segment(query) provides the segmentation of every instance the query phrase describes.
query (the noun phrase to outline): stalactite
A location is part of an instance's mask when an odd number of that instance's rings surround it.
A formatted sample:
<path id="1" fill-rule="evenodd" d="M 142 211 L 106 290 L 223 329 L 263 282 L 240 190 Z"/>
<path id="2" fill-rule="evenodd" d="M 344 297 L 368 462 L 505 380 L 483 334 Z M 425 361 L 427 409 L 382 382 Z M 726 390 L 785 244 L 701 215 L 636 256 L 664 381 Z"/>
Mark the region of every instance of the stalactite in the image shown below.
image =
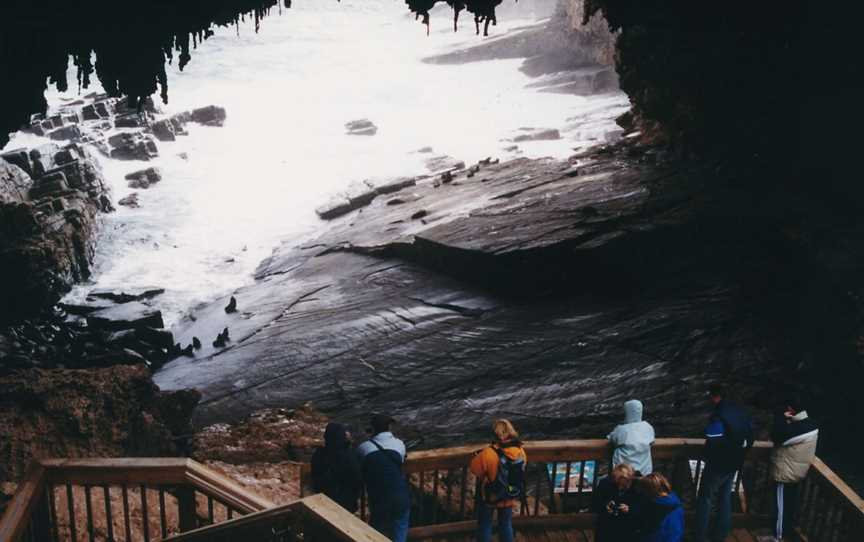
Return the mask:
<path id="1" fill-rule="evenodd" d="M 264 19 L 272 13 L 291 8 L 292 1 L 266 0 L 185 0 L 181 2 L 166 0 L 140 0 L 144 6 L 158 8 L 149 10 L 139 5 L 134 17 L 126 17 L 117 13 L 112 0 L 87 0 L 87 9 L 78 9 L 75 4 L 84 4 L 84 0 L 68 0 L 67 17 L 41 15 L 43 4 L 18 1 L 4 10 L 4 20 L 24 22 L 0 41 L 0 58 L 13 76 L 13 99 L 0 103 L 0 145 L 5 144 L 8 133 L 29 122 L 30 114 L 44 111 L 46 104 L 43 96 L 46 79 L 63 92 L 68 88 L 66 73 L 70 55 L 74 62 L 79 90 L 89 88 L 94 71 L 107 94 L 116 97 L 128 97 L 130 105 L 137 106 L 158 90 L 163 102 L 169 98 L 165 63 L 173 63 L 176 50 L 179 70 L 183 70 L 192 59 L 192 51 L 214 34 L 212 27 L 234 25 L 238 36 L 241 21 L 245 23 L 247 15 L 254 19 L 255 33 L 261 31 Z M 453 26 L 457 31 L 460 14 L 464 9 L 495 24 L 494 9 L 502 0 L 407 0 L 408 7 L 426 27 L 427 36 L 431 32 L 429 11 L 440 1 L 454 9 Z M 36 36 L 51 35 L 50 41 Z M 95 51 L 96 63 L 90 60 Z"/>

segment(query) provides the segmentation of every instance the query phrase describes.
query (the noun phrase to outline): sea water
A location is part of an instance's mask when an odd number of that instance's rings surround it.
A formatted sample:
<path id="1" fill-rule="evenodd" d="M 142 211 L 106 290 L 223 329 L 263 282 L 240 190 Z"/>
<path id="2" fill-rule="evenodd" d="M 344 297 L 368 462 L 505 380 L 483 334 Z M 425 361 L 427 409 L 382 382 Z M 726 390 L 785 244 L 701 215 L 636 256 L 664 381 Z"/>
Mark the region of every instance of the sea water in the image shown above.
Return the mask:
<path id="1" fill-rule="evenodd" d="M 476 36 L 470 18 L 465 16 L 460 33 L 453 32 L 450 12 L 435 10 L 430 36 L 400 2 L 384 0 L 345 0 L 338 2 L 305 1 L 263 20 L 258 34 L 249 20 L 236 27 L 220 28 L 197 49 L 183 72 L 169 65 L 169 104 L 162 107 L 168 114 L 212 104 L 227 108 L 227 120 L 222 128 L 188 124 L 190 135 L 159 144 L 160 158 L 148 163 L 100 159 L 116 201 L 132 192 L 123 175 L 152 165 L 161 168 L 164 180 L 146 190 L 138 190 L 140 208 L 122 207 L 105 217 L 91 281 L 75 287 L 65 299 L 80 302 L 92 288 L 119 288 L 157 285 L 167 292 L 153 300 L 169 326 L 193 306 L 213 299 L 251 281 L 256 267 L 281 242 L 302 243 L 325 227 L 313 210 L 351 184 L 368 178 L 425 174 L 425 159 L 446 153 L 469 164 L 487 157 L 564 157 L 608 137 L 616 128 L 613 119 L 627 108 L 626 97 L 619 93 L 587 97 L 540 92 L 527 86 L 536 82 L 519 71 L 522 59 L 493 60 L 457 65 L 431 64 L 421 59 L 503 37 L 528 25 L 544 23 L 514 14 L 502 18 L 489 37 Z M 562 131 L 561 140 L 520 143 L 515 151 L 509 141 L 521 127 L 556 128 Z M 379 129 L 374 136 L 347 136 L 345 122 L 368 117 Z M 33 135 L 17 134 L 7 147 L 29 146 L 45 142 Z M 63 94 L 48 90 L 50 108 L 78 95 L 75 89 Z M 432 146 L 433 154 L 415 152 Z"/>

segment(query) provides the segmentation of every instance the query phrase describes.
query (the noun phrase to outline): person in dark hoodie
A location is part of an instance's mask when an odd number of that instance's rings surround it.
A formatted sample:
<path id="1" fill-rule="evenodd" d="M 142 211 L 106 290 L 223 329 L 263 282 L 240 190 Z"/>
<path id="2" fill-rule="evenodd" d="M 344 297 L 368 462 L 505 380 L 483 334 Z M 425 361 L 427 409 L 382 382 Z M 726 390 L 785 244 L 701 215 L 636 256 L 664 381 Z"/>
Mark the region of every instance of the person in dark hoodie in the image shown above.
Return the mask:
<path id="1" fill-rule="evenodd" d="M 357 447 L 369 500 L 371 526 L 395 542 L 405 542 L 407 538 L 410 512 L 410 494 L 406 479 L 402 469 L 406 456 L 406 448 L 403 442 L 394 436 L 390 429 L 394 421 L 389 415 L 376 414 L 371 417 L 370 439 Z"/>
<path id="2" fill-rule="evenodd" d="M 704 454 L 705 465 L 700 484 L 696 510 L 696 542 L 705 542 L 709 540 L 709 530 L 712 510 L 716 502 L 718 509 L 716 523 L 710 534 L 710 541 L 724 541 L 731 530 L 731 493 L 736 473 L 742 464 L 748 450 L 753 444 L 753 430 L 750 416 L 739 406 L 724 398 L 724 392 L 720 386 L 711 386 L 707 395 L 714 407 L 705 430 L 705 439 Z"/>
<path id="3" fill-rule="evenodd" d="M 348 511 L 354 513 L 358 508 L 358 502 L 362 485 L 362 480 L 359 460 L 351 447 L 351 443 L 347 430 L 343 425 L 336 423 L 329 423 L 326 427 L 324 437 L 325 445 L 316 449 L 311 459 L 312 481 L 315 492 L 323 493 Z"/>
<path id="4" fill-rule="evenodd" d="M 636 492 L 639 496 L 636 512 L 639 534 L 638 538 L 639 542 L 682 542 L 684 534 L 684 513 L 683 506 L 679 498 L 672 490 L 670 483 L 662 474 L 653 473 L 646 476 L 635 479 L 633 484 Z"/>
<path id="5" fill-rule="evenodd" d="M 793 532 L 797 520 L 800 483 L 805 479 L 816 454 L 819 430 L 815 422 L 810 419 L 799 397 L 786 401 L 786 406 L 776 417 L 771 436 L 774 445 L 770 462 L 770 475 L 775 484 L 775 539 L 782 539 Z"/>
<path id="6" fill-rule="evenodd" d="M 595 536 L 595 542 L 632 542 L 636 536 L 636 512 L 634 508 L 636 497 L 633 487 L 633 481 L 637 474 L 633 467 L 625 463 L 620 463 L 613 468 L 609 475 L 600 479 L 592 494 L 592 512 L 596 513 Z"/>

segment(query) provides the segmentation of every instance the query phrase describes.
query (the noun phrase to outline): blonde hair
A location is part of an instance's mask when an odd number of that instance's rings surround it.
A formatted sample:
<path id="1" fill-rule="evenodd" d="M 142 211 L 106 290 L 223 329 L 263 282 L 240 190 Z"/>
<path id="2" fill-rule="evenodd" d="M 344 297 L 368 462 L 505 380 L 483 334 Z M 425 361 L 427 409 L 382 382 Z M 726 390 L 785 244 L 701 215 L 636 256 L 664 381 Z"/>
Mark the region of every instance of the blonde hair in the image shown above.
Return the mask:
<path id="1" fill-rule="evenodd" d="M 611 478 L 615 481 L 622 479 L 633 479 L 635 476 L 635 470 L 630 464 L 622 463 L 615 466 L 612 470 L 610 474 Z"/>
<path id="2" fill-rule="evenodd" d="M 506 419 L 497 419 L 492 426 L 492 430 L 500 442 L 505 442 L 518 439 L 520 436 L 510 421 Z"/>
<path id="3" fill-rule="evenodd" d="M 650 474 L 638 479 L 638 491 L 652 498 L 654 498 L 671 493 L 672 489 L 671 485 L 667 479 L 661 473 L 652 473 Z"/>

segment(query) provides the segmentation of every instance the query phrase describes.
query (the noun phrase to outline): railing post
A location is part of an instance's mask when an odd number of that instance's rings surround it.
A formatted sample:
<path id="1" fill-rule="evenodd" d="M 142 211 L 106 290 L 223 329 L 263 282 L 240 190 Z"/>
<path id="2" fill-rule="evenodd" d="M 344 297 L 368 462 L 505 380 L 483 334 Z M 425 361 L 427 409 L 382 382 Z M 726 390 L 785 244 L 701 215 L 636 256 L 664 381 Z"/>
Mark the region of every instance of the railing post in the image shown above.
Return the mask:
<path id="1" fill-rule="evenodd" d="M 193 488 L 188 486 L 179 486 L 176 491 L 176 496 L 178 503 L 179 526 L 180 532 L 186 532 L 198 528 L 197 522 L 195 496 L 195 492 Z"/>

